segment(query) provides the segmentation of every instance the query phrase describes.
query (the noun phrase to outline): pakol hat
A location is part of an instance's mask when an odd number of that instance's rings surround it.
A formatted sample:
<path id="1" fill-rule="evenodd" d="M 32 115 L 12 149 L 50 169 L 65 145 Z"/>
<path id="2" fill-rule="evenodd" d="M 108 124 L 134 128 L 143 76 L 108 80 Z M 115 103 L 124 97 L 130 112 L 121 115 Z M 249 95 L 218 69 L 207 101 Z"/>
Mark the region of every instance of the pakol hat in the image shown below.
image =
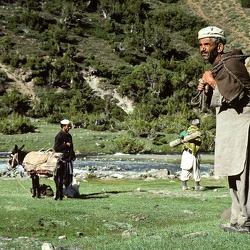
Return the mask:
<path id="1" fill-rule="evenodd" d="M 191 122 L 191 125 L 197 126 L 197 124 L 198 126 L 200 122 L 198 118 L 197 119 L 193 119 Z"/>
<path id="2" fill-rule="evenodd" d="M 221 38 L 226 39 L 225 32 L 221 29 L 215 26 L 208 26 L 208 27 L 201 29 L 198 33 L 198 40 L 202 39 L 203 38 L 214 38 L 218 37 Z"/>
<path id="3" fill-rule="evenodd" d="M 69 120 L 65 119 L 60 122 L 62 126 L 63 125 L 70 125 L 71 123 Z"/>

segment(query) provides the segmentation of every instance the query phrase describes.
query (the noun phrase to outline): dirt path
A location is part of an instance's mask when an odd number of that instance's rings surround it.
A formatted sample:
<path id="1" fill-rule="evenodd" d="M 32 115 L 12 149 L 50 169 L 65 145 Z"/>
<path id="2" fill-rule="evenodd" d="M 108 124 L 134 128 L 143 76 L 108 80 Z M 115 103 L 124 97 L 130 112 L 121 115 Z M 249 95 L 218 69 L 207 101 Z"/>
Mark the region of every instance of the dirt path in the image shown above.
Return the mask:
<path id="1" fill-rule="evenodd" d="M 108 97 L 110 100 L 111 101 L 121 108 L 128 114 L 132 112 L 133 110 L 133 101 L 126 97 L 122 97 L 117 93 L 116 89 L 105 89 L 101 88 L 100 84 L 101 78 L 98 77 L 94 75 L 89 75 L 88 72 L 84 71 L 82 71 L 83 78 L 84 78 L 89 85 L 95 92 L 95 94 L 104 100 Z"/>

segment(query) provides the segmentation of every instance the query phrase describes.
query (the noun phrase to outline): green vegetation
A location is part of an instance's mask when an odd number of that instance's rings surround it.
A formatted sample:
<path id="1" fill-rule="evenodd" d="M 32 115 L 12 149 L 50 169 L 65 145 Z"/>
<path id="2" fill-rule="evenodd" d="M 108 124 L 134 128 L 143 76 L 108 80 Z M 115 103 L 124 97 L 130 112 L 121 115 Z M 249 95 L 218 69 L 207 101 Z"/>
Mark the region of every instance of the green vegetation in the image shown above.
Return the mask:
<path id="1" fill-rule="evenodd" d="M 169 142 L 175 139 L 179 136 L 176 134 L 157 134 L 155 140 L 150 140 L 146 138 L 141 138 L 139 140 L 131 134 L 124 130 L 118 131 L 97 131 L 81 128 L 71 129 L 70 132 L 73 138 L 75 151 L 78 153 L 88 154 L 103 153 L 108 153 L 110 154 L 118 152 L 127 153 L 158 153 L 158 154 L 175 152 L 178 153 L 182 150 L 180 146 L 170 149 Z M 32 122 L 31 124 L 35 129 L 34 133 L 18 134 L 1 134 L 0 151 L 8 152 L 12 150 L 15 144 L 19 146 L 25 145 L 24 150 L 28 151 L 53 148 L 54 144 L 54 139 L 56 135 L 60 130 L 60 124 L 57 125 L 46 122 L 40 120 Z M 18 118 L 15 122 L 19 121 Z M 156 140 L 159 143 L 155 143 Z"/>
<path id="2" fill-rule="evenodd" d="M 230 24 L 225 29 L 228 36 L 229 46 L 246 48 L 244 43 L 246 39 L 236 39 L 240 33 L 233 34 L 229 27 L 235 27 L 234 32 L 249 33 L 246 25 L 235 21 L 236 17 L 247 18 L 249 10 L 232 8 L 238 2 L 244 7 L 248 1 L 235 1 L 233 5 L 227 1 L 219 3 L 212 1 L 193 2 L 195 8 L 188 8 L 187 4 L 180 0 L 150 1 L 143 0 L 135 1 L 130 0 L 70 1 L 66 0 L 28 1 L 17 0 L 9 1 L 1 0 L 0 5 L 0 63 L 5 66 L 0 70 L 0 132 L 4 134 L 25 133 L 35 131 L 29 119 L 40 119 L 57 124 L 62 119 L 66 117 L 76 125 L 89 130 L 119 132 L 126 130 L 128 135 L 119 145 L 130 145 L 131 152 L 150 152 L 150 148 L 142 146 L 140 141 L 146 139 L 158 145 L 166 143 L 161 136 L 177 134 L 186 128 L 190 119 L 198 116 L 201 120 L 202 129 L 204 133 L 204 141 L 202 150 L 214 150 L 213 145 L 215 126 L 214 115 L 207 106 L 203 113 L 197 108 L 191 105 L 191 101 L 197 92 L 196 85 L 202 73 L 209 66 L 204 64 L 198 53 L 197 38 L 198 30 L 208 24 L 201 18 L 196 18 L 200 13 L 198 7 L 203 6 L 205 16 L 222 18 L 221 9 L 228 9 L 228 15 L 234 22 L 218 22 L 222 25 Z M 133 103 L 133 112 L 128 114 L 118 106 L 112 94 L 106 94 L 102 99 L 95 94 L 86 79 L 90 74 L 98 78 L 103 89 L 115 90 L 122 96 L 128 97 Z M 6 67 L 21 78 L 23 87 L 13 82 L 13 78 L 6 72 Z M 28 83 L 34 84 L 35 99 L 26 92 Z M 131 137 L 138 142 L 136 151 L 132 146 Z M 13 124 L 14 116 L 18 121 Z"/>
<path id="3" fill-rule="evenodd" d="M 248 0 L 241 0 L 241 6 L 245 8 L 250 8 L 250 1 Z"/>
<path id="4" fill-rule="evenodd" d="M 209 189 L 203 192 L 194 191 L 182 192 L 179 179 L 146 181 L 140 180 L 101 180 L 91 179 L 81 183 L 80 190 L 83 199 L 65 199 L 61 201 L 55 201 L 51 198 L 33 199 L 29 190 L 31 186 L 31 180 L 20 180 L 0 179 L 1 206 L 0 215 L 2 219 L 0 229 L 1 235 L 13 237 L 12 241 L 5 241 L 6 246 L 2 245 L 3 249 L 41 249 L 42 242 L 50 242 L 57 247 L 85 249 L 122 249 L 200 249 L 215 250 L 226 249 L 238 249 L 239 245 L 243 249 L 247 249 L 249 245 L 249 236 L 241 234 L 225 233 L 218 227 L 223 221 L 220 217 L 221 213 L 231 205 L 226 180 L 204 180 L 203 184 Z M 54 191 L 54 184 L 52 180 L 42 179 L 40 183 L 50 185 Z M 135 235 L 121 236 L 126 230 L 130 230 Z M 22 236 L 30 238 L 18 240 L 16 238 Z M 59 235 L 67 238 L 59 240 Z"/>
<path id="5" fill-rule="evenodd" d="M 193 31 L 197 31 L 206 23 L 183 11 L 176 11 L 179 5 L 179 1 L 155 1 L 151 3 L 144 1 L 111 1 L 107 0 L 95 1 L 42 1 L 38 2 L 31 0 L 27 2 L 17 0 L 11 2 L 1 1 L 2 8 L 0 14 L 3 18 L 1 22 L 5 25 L 5 34 L 0 39 L 0 43 L 2 63 L 20 71 L 26 74 L 27 81 L 32 81 L 35 86 L 36 100 L 24 94 L 18 88 L 11 92 L 4 93 L 0 98 L 1 131 L 3 134 L 26 133 L 29 127 L 31 133 L 35 129 L 27 122 L 24 126 L 21 122 L 13 124 L 13 113 L 17 113 L 21 116 L 45 120 L 50 123 L 57 123 L 62 119 L 66 117 L 76 125 L 92 130 L 117 132 L 127 130 L 130 137 L 125 138 L 123 142 L 119 141 L 118 145 L 131 144 L 130 136 L 139 142 L 146 138 L 160 145 L 159 134 L 177 134 L 188 126 L 188 121 L 196 116 L 201 116 L 190 104 L 191 99 L 196 93 L 196 85 L 204 67 L 202 61 L 189 56 L 197 51 L 197 40 L 196 35 Z M 131 114 L 127 114 L 112 101 L 112 96 L 106 96 L 103 100 L 95 96 L 83 76 L 83 70 L 88 73 L 90 69 L 94 75 L 103 78 L 103 84 L 112 89 L 116 88 L 118 93 L 122 96 L 127 96 L 133 103 L 135 111 Z M 138 152 L 151 152 L 150 148 L 139 143 L 134 147 L 128 146 L 126 152 L 131 148 L 131 153 Z M 186 51 L 178 49 L 180 43 L 185 43 L 187 47 Z M 3 78 L 2 85 L 7 88 L 9 79 Z M 177 34 L 180 38 L 178 44 L 172 40 Z M 59 86 L 62 91 L 54 92 Z M 209 148 L 205 141 L 204 148 Z M 23 126 L 17 129 L 18 123 Z"/>

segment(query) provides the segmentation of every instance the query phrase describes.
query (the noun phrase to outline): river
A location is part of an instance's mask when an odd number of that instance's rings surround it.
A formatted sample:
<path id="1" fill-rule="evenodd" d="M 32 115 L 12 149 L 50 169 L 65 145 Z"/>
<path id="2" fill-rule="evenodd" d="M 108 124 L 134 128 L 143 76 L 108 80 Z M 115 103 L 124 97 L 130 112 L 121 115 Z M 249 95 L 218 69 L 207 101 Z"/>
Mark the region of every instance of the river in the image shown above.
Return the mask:
<path id="1" fill-rule="evenodd" d="M 173 174 L 180 171 L 180 166 L 181 154 L 167 154 L 163 155 L 147 154 L 136 154 L 136 155 L 116 153 L 117 154 L 109 155 L 105 154 L 91 155 L 78 154 L 76 159 L 74 163 L 74 169 L 77 171 L 96 171 L 129 172 L 139 172 L 143 173 L 152 170 L 167 169 Z M 213 161 L 214 155 L 205 153 L 200 155 L 201 163 L 201 173 L 209 173 L 213 167 Z M 10 153 L 11 152 L 0 152 L 0 170 L 6 169 L 7 165 L 6 162 Z"/>

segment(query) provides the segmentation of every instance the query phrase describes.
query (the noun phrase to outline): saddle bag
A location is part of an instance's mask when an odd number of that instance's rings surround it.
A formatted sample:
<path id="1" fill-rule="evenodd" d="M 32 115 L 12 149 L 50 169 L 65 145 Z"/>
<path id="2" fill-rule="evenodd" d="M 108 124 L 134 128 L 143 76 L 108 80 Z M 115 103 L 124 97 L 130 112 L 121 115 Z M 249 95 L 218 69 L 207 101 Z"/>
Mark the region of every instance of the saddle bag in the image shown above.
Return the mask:
<path id="1" fill-rule="evenodd" d="M 26 155 L 23 161 L 23 166 L 26 172 L 35 172 L 39 174 L 41 174 L 54 175 L 56 168 L 57 163 L 61 160 L 63 153 L 54 153 L 52 149 L 44 150 L 42 149 L 38 151 L 32 151 Z"/>

